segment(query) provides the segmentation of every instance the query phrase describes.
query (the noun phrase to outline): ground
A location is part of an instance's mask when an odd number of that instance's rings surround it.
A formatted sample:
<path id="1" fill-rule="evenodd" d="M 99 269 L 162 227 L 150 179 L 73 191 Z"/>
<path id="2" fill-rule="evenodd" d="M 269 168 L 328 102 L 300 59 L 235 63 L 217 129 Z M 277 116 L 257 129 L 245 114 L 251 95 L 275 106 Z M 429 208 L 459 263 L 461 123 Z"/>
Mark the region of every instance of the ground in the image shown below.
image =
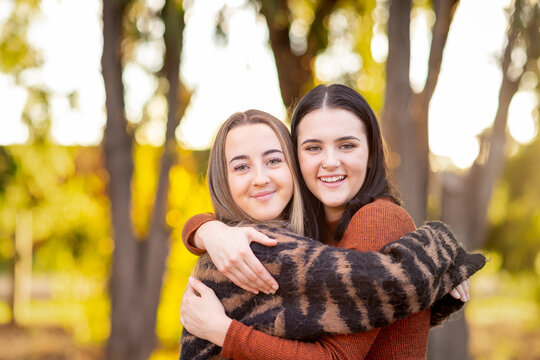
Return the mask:
<path id="1" fill-rule="evenodd" d="M 103 359 L 103 353 L 101 349 L 83 346 L 76 346 L 71 335 L 60 327 L 34 327 L 28 328 L 9 325 L 0 325 L 0 360 L 99 360 Z"/>

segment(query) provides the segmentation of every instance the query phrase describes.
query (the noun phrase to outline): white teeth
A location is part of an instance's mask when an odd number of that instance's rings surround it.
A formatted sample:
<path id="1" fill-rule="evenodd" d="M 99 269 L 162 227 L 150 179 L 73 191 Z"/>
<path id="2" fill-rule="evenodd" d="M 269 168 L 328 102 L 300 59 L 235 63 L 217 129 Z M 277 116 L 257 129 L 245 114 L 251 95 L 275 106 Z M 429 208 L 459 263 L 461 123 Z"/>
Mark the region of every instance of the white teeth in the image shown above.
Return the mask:
<path id="1" fill-rule="evenodd" d="M 342 175 L 342 176 L 324 177 L 320 177 L 321 181 L 328 183 L 331 183 L 343 180 L 346 177 Z"/>

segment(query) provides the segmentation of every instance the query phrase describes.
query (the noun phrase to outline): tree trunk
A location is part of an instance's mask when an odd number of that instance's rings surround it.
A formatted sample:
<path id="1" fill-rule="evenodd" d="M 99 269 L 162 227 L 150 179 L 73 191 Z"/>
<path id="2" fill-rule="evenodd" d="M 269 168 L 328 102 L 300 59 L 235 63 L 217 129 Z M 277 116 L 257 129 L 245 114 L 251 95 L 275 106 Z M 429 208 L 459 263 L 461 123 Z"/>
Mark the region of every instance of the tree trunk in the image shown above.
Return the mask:
<path id="1" fill-rule="evenodd" d="M 298 99 L 310 89 L 306 87 L 312 84 L 313 75 L 312 62 L 317 52 L 322 50 L 326 47 L 327 39 L 327 31 L 323 21 L 333 10 L 337 0 L 320 1 L 315 10 L 315 19 L 311 25 L 307 40 L 307 50 L 302 54 L 295 54 L 291 48 L 289 35 L 291 14 L 286 0 L 271 1 L 267 0 L 262 0 L 260 12 L 265 17 L 269 31 L 269 39 L 275 59 L 281 93 L 284 104 L 290 111 Z"/>
<path id="2" fill-rule="evenodd" d="M 512 98 L 517 91 L 520 79 L 509 79 L 508 72 L 511 60 L 511 54 L 518 31 L 514 20 L 510 27 L 507 45 L 503 56 L 501 69 L 503 74 L 503 79 L 499 94 L 499 105 L 495 118 L 494 124 L 488 135 L 483 137 L 480 152 L 475 162 L 466 174 L 460 175 L 445 172 L 442 176 L 442 199 L 441 220 L 450 225 L 459 239 L 470 249 L 475 249 L 481 246 L 485 238 L 487 224 L 486 213 L 495 183 L 502 173 L 505 159 L 504 152 L 504 147 L 506 135 L 506 126 L 509 106 Z M 433 359 L 449 359 L 464 358 L 463 349 L 468 349 L 467 338 L 461 335 L 468 332 L 464 316 L 449 322 L 431 333 L 429 353 Z M 519 10 L 516 9 L 513 17 L 518 16 Z"/>
<path id="3" fill-rule="evenodd" d="M 115 246 L 113 255 L 110 286 L 111 308 L 111 333 L 107 348 L 107 359 L 127 359 L 136 356 L 129 351 L 137 347 L 137 332 L 142 326 L 137 310 L 139 297 L 132 295 L 138 292 L 137 283 L 134 274 L 138 274 L 135 259 L 137 255 L 137 249 L 130 216 L 131 212 L 131 182 L 133 170 L 132 149 L 132 136 L 127 131 L 127 123 L 124 109 L 121 56 L 122 20 L 126 6 L 126 1 L 103 1 L 103 42 L 102 69 L 105 86 L 106 96 L 107 122 L 104 137 L 104 149 L 107 169 L 109 174 L 109 193 L 111 208 L 112 227 Z"/>
<path id="4" fill-rule="evenodd" d="M 13 283 L 13 287 L 12 310 L 13 310 L 12 323 L 19 325 L 24 324 L 25 320 L 29 318 L 28 314 L 31 297 L 32 273 L 32 212 L 29 210 L 21 210 L 17 215 L 15 237 L 15 251 Z"/>
<path id="5" fill-rule="evenodd" d="M 122 41 L 122 22 L 127 5 L 127 1 L 103 1 L 103 23 L 104 45 L 102 59 L 102 70 L 105 83 L 107 115 L 107 125 L 105 129 L 104 148 L 107 169 L 109 173 L 109 191 L 115 248 L 113 254 L 110 290 L 111 298 L 111 331 L 106 354 L 106 359 L 147 359 L 154 348 L 156 319 L 168 251 L 168 242 L 170 231 L 166 224 L 167 203 L 169 190 L 169 172 L 176 159 L 176 151 L 175 130 L 185 110 L 189 97 L 179 82 L 179 68 L 183 37 L 184 21 L 183 9 L 173 0 L 167 0 L 162 13 L 165 26 L 164 40 L 166 45 L 164 72 L 169 84 L 166 140 L 160 163 L 158 182 L 152 211 L 148 238 L 139 240 L 135 238 L 131 216 L 131 184 L 134 165 L 132 155 L 133 140 L 125 116 L 124 91 L 122 83 L 122 55 L 120 45 Z"/>
<path id="6" fill-rule="evenodd" d="M 388 26 L 388 33 L 389 49 L 386 66 L 387 79 L 386 83 L 385 104 L 383 111 L 382 122 L 385 136 L 390 148 L 390 162 L 404 205 L 417 225 L 423 224 L 426 214 L 428 161 L 427 134 L 427 113 L 424 120 L 412 119 L 412 92 L 409 79 L 410 55 L 410 22 L 411 0 L 399 1 L 395 0 L 390 2 Z M 417 113 L 427 112 L 427 109 L 423 109 Z"/>
<path id="7" fill-rule="evenodd" d="M 180 56 L 183 42 L 184 14 L 182 8 L 178 8 L 175 1 L 169 0 L 165 5 L 162 15 L 165 25 L 164 39 L 165 43 L 165 56 L 164 69 L 169 84 L 168 101 L 168 114 L 165 141 L 160 167 L 157 188 L 153 208 L 151 214 L 152 218 L 146 251 L 144 255 L 146 271 L 144 275 L 143 307 L 140 313 L 144 318 L 144 331 L 142 336 L 141 353 L 140 359 L 147 359 L 154 347 L 156 316 L 159 303 L 169 246 L 170 229 L 166 223 L 166 219 L 169 189 L 169 171 L 176 161 L 177 147 L 175 131 L 183 115 L 189 99 L 182 95 L 187 93 L 180 82 L 179 78 Z"/>

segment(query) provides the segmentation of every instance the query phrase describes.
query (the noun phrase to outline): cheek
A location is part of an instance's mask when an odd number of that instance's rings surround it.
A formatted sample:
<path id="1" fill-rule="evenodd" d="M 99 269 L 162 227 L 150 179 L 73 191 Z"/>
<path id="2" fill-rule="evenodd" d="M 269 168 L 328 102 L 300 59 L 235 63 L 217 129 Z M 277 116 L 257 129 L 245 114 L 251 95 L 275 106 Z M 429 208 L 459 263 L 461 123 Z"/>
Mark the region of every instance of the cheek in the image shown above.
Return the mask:
<path id="1" fill-rule="evenodd" d="M 315 163 L 314 165 L 315 162 L 312 156 L 303 155 L 302 153 L 299 153 L 298 158 L 299 163 L 301 172 L 303 177 L 307 180 L 308 176 L 314 171 Z"/>
<path id="2" fill-rule="evenodd" d="M 237 204 L 240 199 L 240 195 L 242 191 L 243 187 L 242 182 L 238 177 L 234 176 L 229 176 L 228 179 L 228 184 L 231 195 L 233 199 Z"/>
<path id="3" fill-rule="evenodd" d="M 287 176 L 285 184 L 287 193 L 289 198 L 292 197 L 292 196 L 294 192 L 294 184 L 292 178 L 292 174 L 289 172 L 287 172 L 286 176 Z"/>

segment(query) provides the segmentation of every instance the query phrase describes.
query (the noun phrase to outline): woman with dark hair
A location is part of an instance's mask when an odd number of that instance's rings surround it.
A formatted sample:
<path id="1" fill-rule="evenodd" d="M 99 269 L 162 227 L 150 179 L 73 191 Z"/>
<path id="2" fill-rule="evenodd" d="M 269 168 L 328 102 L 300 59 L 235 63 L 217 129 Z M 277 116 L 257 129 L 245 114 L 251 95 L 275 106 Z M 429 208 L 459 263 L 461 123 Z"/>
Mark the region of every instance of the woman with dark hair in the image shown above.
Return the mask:
<path id="1" fill-rule="evenodd" d="M 299 151 L 299 125 L 305 117 L 311 113 L 318 113 L 321 119 L 314 126 L 323 132 L 337 125 L 331 121 L 340 115 L 352 115 L 363 124 L 367 149 L 369 155 L 363 182 L 357 182 L 361 187 L 350 200 L 342 202 L 346 205 L 346 210 L 341 214 L 339 222 L 333 234 L 333 241 L 339 241 L 343 235 L 352 217 L 361 207 L 381 198 L 387 199 L 396 204 L 401 205 L 396 190 L 389 181 L 382 134 L 376 117 L 366 100 L 357 92 L 349 87 L 339 84 L 328 85 L 320 85 L 310 91 L 298 104 L 293 115 L 291 126 L 292 139 L 296 157 L 298 169 L 301 173 L 303 163 L 299 158 L 304 152 Z M 313 185 L 303 192 L 307 201 L 306 210 L 319 221 L 308 223 L 312 228 L 305 230 L 314 234 L 318 238 L 326 238 L 326 219 L 325 212 L 321 210 L 323 203 L 313 190 L 317 188 Z M 305 188 L 307 179 L 303 177 L 300 181 Z M 302 159 L 309 159 L 303 155 Z M 310 127 L 308 124 L 303 127 Z"/>
<path id="2" fill-rule="evenodd" d="M 375 251 L 415 229 L 412 219 L 399 205 L 398 198 L 388 180 L 386 163 L 383 148 L 383 142 L 378 123 L 370 107 L 359 93 L 343 85 L 321 85 L 309 92 L 298 104 L 292 119 L 292 138 L 299 171 L 303 176 L 302 186 L 309 190 L 303 192 L 306 197 L 305 232 L 326 244 L 362 251 Z M 278 338 L 260 332 L 238 322 L 232 322 L 226 333 L 223 345 L 223 356 L 236 359 L 252 358 L 263 359 L 283 359 L 287 358 L 326 359 L 336 358 L 417 359 L 426 357 L 428 333 L 430 326 L 430 309 L 409 316 L 383 328 L 357 334 L 325 336 L 314 342 L 302 342 Z M 242 254 L 231 260 L 223 249 L 230 249 L 235 242 L 248 249 L 253 233 L 246 233 L 241 241 L 231 238 L 223 223 L 211 221 L 214 217 L 201 215 L 188 221 L 184 230 L 184 239 L 191 250 L 196 251 L 192 245 L 207 250 L 218 268 L 233 281 L 245 289 L 255 292 L 259 289 L 268 293 L 275 291 L 263 270 L 256 268 L 258 262 L 246 258 L 252 255 L 250 250 L 237 251 Z M 451 295 L 465 302 L 468 298 L 466 282 L 454 289 Z M 200 311 L 207 311 L 209 307 L 201 307 Z M 245 279 L 258 278 L 258 282 Z M 254 241 L 265 242 L 261 237 Z"/>

